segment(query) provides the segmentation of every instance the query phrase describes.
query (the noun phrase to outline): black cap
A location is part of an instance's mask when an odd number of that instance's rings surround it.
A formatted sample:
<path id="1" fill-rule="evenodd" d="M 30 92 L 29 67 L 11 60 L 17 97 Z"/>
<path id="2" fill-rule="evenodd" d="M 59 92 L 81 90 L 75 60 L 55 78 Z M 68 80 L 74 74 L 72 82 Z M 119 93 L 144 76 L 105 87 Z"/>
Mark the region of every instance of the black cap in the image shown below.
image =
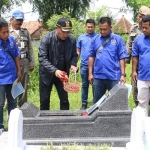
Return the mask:
<path id="1" fill-rule="evenodd" d="M 62 31 L 71 31 L 72 29 L 72 24 L 70 20 L 66 18 L 60 18 L 57 23 L 57 26 L 61 27 Z"/>

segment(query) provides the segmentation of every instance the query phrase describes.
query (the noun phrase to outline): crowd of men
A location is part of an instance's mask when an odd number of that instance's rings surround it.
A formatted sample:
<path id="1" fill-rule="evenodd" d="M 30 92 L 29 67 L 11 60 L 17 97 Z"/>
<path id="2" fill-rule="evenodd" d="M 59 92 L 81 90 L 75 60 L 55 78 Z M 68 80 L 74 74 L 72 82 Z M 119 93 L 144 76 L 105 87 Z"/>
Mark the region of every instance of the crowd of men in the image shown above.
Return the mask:
<path id="1" fill-rule="evenodd" d="M 64 90 L 64 86 L 61 80 L 63 77 L 68 78 L 71 71 L 74 73 L 78 70 L 77 63 L 79 58 L 81 59 L 80 64 L 80 72 L 82 81 L 81 98 L 82 104 L 81 109 L 87 109 L 88 105 L 88 101 L 89 85 L 92 84 L 93 104 L 94 104 L 104 95 L 106 91 L 112 89 L 117 83 L 126 83 L 126 75 L 125 68 L 126 64 L 130 63 L 130 59 L 132 58 L 132 79 L 134 101 L 138 107 L 142 108 L 146 116 L 148 115 L 148 107 L 150 96 L 150 29 L 150 9 L 143 5 L 139 10 L 137 18 L 138 23 L 131 27 L 129 37 L 126 44 L 121 36 L 113 33 L 112 28 L 112 20 L 108 17 L 101 17 L 98 22 L 99 34 L 95 33 L 96 22 L 92 19 L 87 19 L 85 24 L 86 32 L 78 37 L 77 42 L 75 37 L 70 34 L 72 30 L 72 22 L 67 18 L 60 18 L 57 22 L 55 30 L 50 32 L 43 36 L 41 40 L 38 52 L 39 68 L 39 82 L 40 104 L 40 110 L 50 110 L 50 98 L 53 85 L 55 85 L 60 101 L 60 110 L 69 110 L 69 106 L 68 93 Z M 11 26 L 9 27 L 7 22 L 3 19 L 0 19 L 0 95 L 0 132 L 4 132 L 3 117 L 3 109 L 6 98 L 7 100 L 8 116 L 9 118 L 10 111 L 18 106 L 21 107 L 27 100 L 27 95 L 29 80 L 29 71 L 33 71 L 35 66 L 34 55 L 31 43 L 31 38 L 27 29 L 21 28 L 24 18 L 24 13 L 18 9 L 17 11 L 13 12 L 11 20 Z M 12 84 L 16 79 L 21 82 L 25 90 L 25 92 L 15 99 L 12 97 L 11 92 Z"/>

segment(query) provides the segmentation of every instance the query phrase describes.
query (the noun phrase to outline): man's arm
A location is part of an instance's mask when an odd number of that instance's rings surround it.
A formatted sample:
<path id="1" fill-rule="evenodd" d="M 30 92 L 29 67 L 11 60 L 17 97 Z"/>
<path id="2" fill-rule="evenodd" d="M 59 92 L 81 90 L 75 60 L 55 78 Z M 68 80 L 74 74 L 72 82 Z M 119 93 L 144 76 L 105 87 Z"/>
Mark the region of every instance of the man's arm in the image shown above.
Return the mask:
<path id="1" fill-rule="evenodd" d="M 71 56 L 72 54 L 72 59 L 70 63 L 70 68 L 71 72 L 76 72 L 77 70 L 77 66 L 78 56 L 76 48 L 76 40 L 74 36 L 71 37 L 72 43 L 72 52 Z"/>
<path id="2" fill-rule="evenodd" d="M 137 33 L 136 32 L 137 25 L 136 24 L 132 26 L 131 25 L 130 31 L 126 45 L 126 49 L 127 47 L 129 57 L 127 58 L 125 59 L 127 60 L 125 60 L 127 64 L 130 64 L 131 59 L 132 55 L 131 57 L 132 51 L 132 49 L 134 41 L 135 38 Z"/>
<path id="3" fill-rule="evenodd" d="M 21 72 L 20 59 L 20 49 L 19 49 L 17 44 L 14 38 L 13 37 L 14 49 L 15 55 L 14 56 L 14 60 L 17 70 L 17 74 L 18 82 L 21 81 L 21 76 L 22 78 Z"/>
<path id="4" fill-rule="evenodd" d="M 121 59 L 120 62 L 121 75 L 120 82 L 123 83 L 121 82 L 125 83 L 126 82 L 125 75 L 126 77 L 125 72 L 125 59 Z"/>
<path id="5" fill-rule="evenodd" d="M 136 72 L 137 68 L 138 62 L 139 61 L 137 56 L 133 56 L 132 59 L 132 77 L 135 83 L 137 80 L 137 70 Z"/>
<path id="6" fill-rule="evenodd" d="M 81 51 L 78 47 L 77 49 L 78 58 L 79 60 Z"/>
<path id="7" fill-rule="evenodd" d="M 34 69 L 35 64 L 35 60 L 33 50 L 31 41 L 31 37 L 28 31 L 29 30 L 26 30 L 28 37 L 28 51 L 29 57 L 28 55 L 29 59 L 29 71 L 33 71 Z"/>
<path id="8" fill-rule="evenodd" d="M 52 64 L 51 61 L 50 59 L 49 61 L 49 53 L 51 53 L 51 48 L 49 42 L 48 44 L 49 38 L 49 34 L 46 34 L 41 40 L 38 53 L 38 58 L 40 65 L 44 67 L 46 72 L 52 74 L 54 74 L 57 69 L 57 67 Z"/>
<path id="9" fill-rule="evenodd" d="M 133 40 L 132 42 L 132 37 L 129 35 L 126 46 L 127 48 L 129 57 L 127 58 L 126 59 L 126 63 L 129 64 L 130 64 L 131 56 L 132 50 L 132 46 Z"/>
<path id="10" fill-rule="evenodd" d="M 88 79 L 91 85 L 92 84 L 93 84 L 94 77 L 93 74 L 93 66 L 95 58 L 93 57 L 89 57 L 88 62 L 89 62 L 88 67 L 89 71 L 89 75 Z"/>
<path id="11" fill-rule="evenodd" d="M 16 63 L 17 73 L 18 81 L 21 81 L 21 73 L 20 60 L 20 59 L 19 56 L 15 57 L 15 65 Z"/>

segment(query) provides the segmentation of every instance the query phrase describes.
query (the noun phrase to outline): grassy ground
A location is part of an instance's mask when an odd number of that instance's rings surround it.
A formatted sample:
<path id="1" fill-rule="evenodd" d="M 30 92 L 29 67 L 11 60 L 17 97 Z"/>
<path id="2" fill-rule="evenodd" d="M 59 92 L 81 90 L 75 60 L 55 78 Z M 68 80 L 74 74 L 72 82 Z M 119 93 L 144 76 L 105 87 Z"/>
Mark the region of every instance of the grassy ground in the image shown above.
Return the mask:
<path id="1" fill-rule="evenodd" d="M 112 145 L 104 144 L 100 144 L 94 145 L 90 144 L 86 146 L 82 145 L 74 144 L 70 144 L 58 146 L 55 146 L 51 143 L 49 144 L 45 147 L 41 147 L 41 149 L 39 150 L 111 150 Z"/>

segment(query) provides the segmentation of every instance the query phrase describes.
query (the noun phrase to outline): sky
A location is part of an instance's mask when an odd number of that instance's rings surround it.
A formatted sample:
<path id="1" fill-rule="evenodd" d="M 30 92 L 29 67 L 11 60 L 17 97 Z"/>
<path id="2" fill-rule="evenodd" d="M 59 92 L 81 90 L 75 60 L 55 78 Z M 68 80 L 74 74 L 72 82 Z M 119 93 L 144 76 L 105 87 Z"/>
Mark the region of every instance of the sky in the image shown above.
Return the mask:
<path id="1" fill-rule="evenodd" d="M 115 15 L 115 19 L 120 19 L 123 14 L 125 18 L 132 23 L 133 23 L 132 19 L 133 15 L 130 11 L 128 11 L 125 13 L 119 12 L 119 9 L 123 7 L 125 8 L 125 3 L 120 0 L 112 0 L 112 3 L 111 0 L 93 0 L 93 4 L 92 2 L 91 5 L 90 9 L 93 11 L 98 9 L 102 7 L 103 6 L 107 6 L 109 8 L 113 15 Z M 25 20 L 24 20 L 25 22 L 32 21 L 37 21 L 38 19 L 38 13 L 32 13 L 32 5 L 30 5 L 30 4 L 26 2 L 26 3 L 19 7 L 14 7 L 10 13 L 5 15 L 6 17 L 7 15 L 6 20 L 9 21 L 9 17 L 10 18 L 13 11 L 18 10 L 18 9 L 23 11 L 25 14 Z M 28 13 L 29 12 L 31 13 Z"/>
<path id="2" fill-rule="evenodd" d="M 118 19 L 119 19 L 124 15 L 125 18 L 132 23 L 134 22 L 132 21 L 133 15 L 131 11 L 128 11 L 130 10 L 126 8 L 126 4 L 121 0 L 92 0 L 95 2 L 91 4 L 91 10 L 96 10 L 102 7 L 103 6 L 107 6 L 112 13 L 114 16 L 115 14 L 115 18 Z M 123 13 L 124 12 L 119 12 L 121 7 L 122 8 L 129 10 L 127 11 Z"/>

